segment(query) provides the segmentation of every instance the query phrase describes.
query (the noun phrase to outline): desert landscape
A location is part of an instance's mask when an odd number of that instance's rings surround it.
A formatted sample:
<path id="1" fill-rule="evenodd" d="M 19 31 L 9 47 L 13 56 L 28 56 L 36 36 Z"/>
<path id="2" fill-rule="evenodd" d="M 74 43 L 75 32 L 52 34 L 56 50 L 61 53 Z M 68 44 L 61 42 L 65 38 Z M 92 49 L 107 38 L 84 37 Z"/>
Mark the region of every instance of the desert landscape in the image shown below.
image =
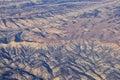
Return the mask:
<path id="1" fill-rule="evenodd" d="M 120 0 L 23 0 L 0 0 L 0 80 L 120 80 Z"/>

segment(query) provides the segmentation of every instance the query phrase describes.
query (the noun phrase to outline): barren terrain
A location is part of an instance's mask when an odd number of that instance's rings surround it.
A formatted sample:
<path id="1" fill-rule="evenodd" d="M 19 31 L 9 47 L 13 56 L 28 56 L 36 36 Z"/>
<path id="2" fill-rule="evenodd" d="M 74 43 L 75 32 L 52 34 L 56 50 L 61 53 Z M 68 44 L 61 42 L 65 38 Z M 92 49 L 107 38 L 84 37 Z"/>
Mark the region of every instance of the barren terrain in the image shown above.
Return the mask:
<path id="1" fill-rule="evenodd" d="M 23 0 L 1 0 L 0 3 L 0 80 L 120 80 L 120 0 Z"/>

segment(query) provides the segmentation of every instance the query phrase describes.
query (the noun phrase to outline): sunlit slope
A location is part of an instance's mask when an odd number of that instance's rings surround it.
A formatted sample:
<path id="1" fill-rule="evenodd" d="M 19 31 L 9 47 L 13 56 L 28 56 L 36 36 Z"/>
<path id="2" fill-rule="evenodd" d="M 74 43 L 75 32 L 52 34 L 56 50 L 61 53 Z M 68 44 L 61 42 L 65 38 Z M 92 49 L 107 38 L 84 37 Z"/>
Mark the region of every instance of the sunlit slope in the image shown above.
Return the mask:
<path id="1" fill-rule="evenodd" d="M 60 0 L 7 0 L 2 0 L 0 3 L 0 80 L 119 80 L 120 78 L 120 5 L 120 1 L 118 0 Z"/>
<path id="2" fill-rule="evenodd" d="M 81 40 L 77 40 L 75 41 L 69 41 L 66 43 L 61 42 L 57 43 L 50 45 L 52 44 L 43 45 L 42 47 L 36 48 L 37 47 L 32 45 L 26 46 L 27 45 L 22 45 L 17 48 L 14 46 L 15 47 L 6 46 L 8 47 L 2 46 L 0 49 L 1 54 L 0 55 L 0 69 L 1 67 L 0 74 L 0 79 L 5 80 L 3 79 L 11 80 L 15 79 L 22 80 L 22 79 L 29 80 L 75 80 L 79 79 L 86 80 L 119 80 L 120 76 L 119 70 L 120 68 L 120 54 L 119 56 L 120 50 L 120 46 L 119 48 L 116 44 L 108 43 L 102 43 L 96 40 L 90 41 Z"/>
<path id="3" fill-rule="evenodd" d="M 0 43 L 8 43 L 12 41 L 17 42 L 44 42 L 52 40 L 60 40 L 73 39 L 73 40 L 77 38 L 91 39 L 94 38 L 100 39 L 102 41 L 106 42 L 110 42 L 119 43 L 120 37 L 119 38 L 120 33 L 119 24 L 120 17 L 119 12 L 120 14 L 119 7 L 120 7 L 119 4 L 120 4 L 119 0 L 115 0 L 113 1 L 99 1 L 93 2 L 95 1 L 89 2 L 91 1 L 83 2 L 85 1 L 77 2 L 71 2 L 56 4 L 43 4 L 39 2 L 25 1 L 19 1 L 18 3 L 14 1 L 14 2 L 9 1 L 9 3 L 3 1 L 2 3 L 3 3 L 0 7 L 1 17 L 0 18 Z M 10 4 L 6 6 L 5 7 L 6 4 Z M 17 4 L 12 4 L 15 3 Z"/>

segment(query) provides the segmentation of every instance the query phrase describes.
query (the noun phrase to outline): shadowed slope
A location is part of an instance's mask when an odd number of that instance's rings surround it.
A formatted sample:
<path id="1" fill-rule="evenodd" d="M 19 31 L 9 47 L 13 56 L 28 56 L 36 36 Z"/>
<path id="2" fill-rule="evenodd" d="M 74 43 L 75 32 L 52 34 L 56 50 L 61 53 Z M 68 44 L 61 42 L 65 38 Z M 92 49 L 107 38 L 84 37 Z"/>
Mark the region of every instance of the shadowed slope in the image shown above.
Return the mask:
<path id="1" fill-rule="evenodd" d="M 82 41 L 72 41 L 72 42 L 68 44 L 64 44 L 53 46 L 47 45 L 47 48 L 45 49 L 40 48 L 36 49 L 33 47 L 22 46 L 18 48 L 12 47 L 0 48 L 0 61 L 0 69 L 1 67 L 0 73 L 1 79 L 5 79 L 16 80 L 16 79 L 21 80 L 23 79 L 28 80 L 57 80 L 55 79 L 64 80 L 74 80 L 78 79 L 97 80 L 110 80 L 114 79 L 119 80 L 120 76 L 119 70 L 120 68 L 120 61 L 119 63 L 120 58 L 119 54 L 120 52 L 120 48 L 117 46 L 109 46 L 107 43 L 106 45 L 95 41 L 84 41 L 80 40 Z"/>

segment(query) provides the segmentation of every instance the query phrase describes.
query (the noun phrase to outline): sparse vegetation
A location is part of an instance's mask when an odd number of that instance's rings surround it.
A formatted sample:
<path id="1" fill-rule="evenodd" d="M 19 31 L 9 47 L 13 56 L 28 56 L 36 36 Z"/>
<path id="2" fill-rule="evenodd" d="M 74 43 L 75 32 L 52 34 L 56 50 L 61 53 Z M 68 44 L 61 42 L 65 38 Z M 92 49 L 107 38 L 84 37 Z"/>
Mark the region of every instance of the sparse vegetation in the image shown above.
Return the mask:
<path id="1" fill-rule="evenodd" d="M 120 36 L 119 38 L 120 32 L 120 1 L 118 0 L 60 0 L 1 0 L 0 3 L 0 80 L 120 80 Z"/>
<path id="2" fill-rule="evenodd" d="M 47 49 L 41 49 L 43 48 L 35 49 L 34 47 L 22 46 L 19 48 L 11 47 L 9 46 L 5 48 L 1 47 L 0 50 L 0 77 L 2 80 L 6 79 L 13 80 L 37 80 L 52 80 L 56 78 L 60 78 L 62 80 L 75 80 L 79 79 L 96 80 L 110 80 L 114 79 L 119 80 L 119 68 L 120 64 L 119 60 L 120 60 L 119 52 L 120 50 L 115 48 L 111 47 L 102 46 L 91 41 L 82 41 L 78 42 L 73 42 L 66 45 L 63 44 L 55 47 L 56 46 L 47 46 Z"/>

